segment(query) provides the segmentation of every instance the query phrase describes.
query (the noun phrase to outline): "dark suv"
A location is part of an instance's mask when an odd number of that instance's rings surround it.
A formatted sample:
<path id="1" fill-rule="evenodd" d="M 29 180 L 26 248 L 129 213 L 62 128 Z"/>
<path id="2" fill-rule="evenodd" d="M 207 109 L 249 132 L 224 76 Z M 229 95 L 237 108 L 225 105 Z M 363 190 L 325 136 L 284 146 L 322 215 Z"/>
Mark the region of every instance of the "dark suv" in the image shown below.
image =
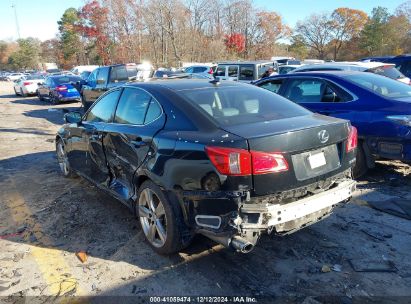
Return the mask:
<path id="1" fill-rule="evenodd" d="M 92 103 L 106 91 L 112 88 L 123 84 L 127 82 L 136 78 L 137 74 L 137 64 L 117 64 L 119 65 L 103 66 L 98 68 L 93 71 L 89 76 L 85 83 L 82 87 L 81 91 L 82 103 L 86 111 L 90 107 Z"/>

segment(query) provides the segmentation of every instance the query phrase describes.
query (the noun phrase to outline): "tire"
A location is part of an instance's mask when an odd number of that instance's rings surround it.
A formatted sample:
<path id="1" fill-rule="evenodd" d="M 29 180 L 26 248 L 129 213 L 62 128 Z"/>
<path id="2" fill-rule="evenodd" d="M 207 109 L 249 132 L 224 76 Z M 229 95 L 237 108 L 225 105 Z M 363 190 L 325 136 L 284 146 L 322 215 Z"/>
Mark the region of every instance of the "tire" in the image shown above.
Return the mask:
<path id="1" fill-rule="evenodd" d="M 14 91 L 16 96 L 18 96 L 18 94 L 14 86 Z"/>
<path id="2" fill-rule="evenodd" d="M 352 170 L 354 179 L 356 179 L 364 175 L 368 170 L 366 155 L 362 146 L 362 142 L 360 141 L 358 142 L 356 158 L 356 162 Z"/>
<path id="3" fill-rule="evenodd" d="M 21 96 L 23 97 L 27 97 L 27 94 L 24 93 L 22 89 L 20 89 Z"/>
<path id="4" fill-rule="evenodd" d="M 57 105 L 58 103 L 58 101 L 56 97 L 51 93 L 49 94 L 49 98 L 50 102 L 54 105 Z"/>
<path id="5" fill-rule="evenodd" d="M 140 187 L 136 204 L 136 211 L 139 223 L 147 242 L 154 251 L 162 255 L 170 255 L 179 251 L 190 244 L 188 242 L 183 242 L 183 233 L 188 229 L 184 223 L 182 213 L 178 203 L 170 201 L 159 186 L 148 180 L 143 183 Z"/>
<path id="6" fill-rule="evenodd" d="M 38 97 L 40 101 L 44 101 L 44 97 L 42 97 L 42 96 L 38 90 L 37 91 L 37 97 Z"/>
<path id="7" fill-rule="evenodd" d="M 68 178 L 72 178 L 76 176 L 75 172 L 71 169 L 65 150 L 65 146 L 63 141 L 62 139 L 58 139 L 56 145 L 56 152 L 57 158 L 60 168 L 61 171 L 64 177 Z"/>

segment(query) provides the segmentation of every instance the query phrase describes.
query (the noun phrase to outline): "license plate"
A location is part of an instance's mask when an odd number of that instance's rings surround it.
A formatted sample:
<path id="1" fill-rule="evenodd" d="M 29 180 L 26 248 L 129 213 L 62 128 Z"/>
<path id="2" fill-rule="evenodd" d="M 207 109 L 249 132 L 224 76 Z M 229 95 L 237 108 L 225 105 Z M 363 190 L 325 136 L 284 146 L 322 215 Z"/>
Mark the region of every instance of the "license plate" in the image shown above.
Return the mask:
<path id="1" fill-rule="evenodd" d="M 308 161 L 310 165 L 311 169 L 313 169 L 326 165 L 326 161 L 325 156 L 323 152 L 322 152 L 315 154 L 311 155 L 308 157 Z"/>
<path id="2" fill-rule="evenodd" d="M 76 89 L 74 88 L 70 88 L 72 89 L 68 89 L 68 92 L 76 92 Z"/>

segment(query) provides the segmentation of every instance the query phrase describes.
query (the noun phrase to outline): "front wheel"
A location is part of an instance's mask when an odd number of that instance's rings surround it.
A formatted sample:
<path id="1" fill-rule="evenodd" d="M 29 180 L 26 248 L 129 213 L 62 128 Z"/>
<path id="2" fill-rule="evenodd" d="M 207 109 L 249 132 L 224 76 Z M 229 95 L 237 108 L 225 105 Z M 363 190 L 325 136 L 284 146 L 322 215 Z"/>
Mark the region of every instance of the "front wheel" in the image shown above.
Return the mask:
<path id="1" fill-rule="evenodd" d="M 183 233 L 185 226 L 180 206 L 170 201 L 159 187 L 151 181 L 146 181 L 140 186 L 137 204 L 137 213 L 142 230 L 149 245 L 158 253 L 164 255 L 169 255 L 179 251 L 188 244 L 183 241 L 182 233 Z"/>
<path id="2" fill-rule="evenodd" d="M 64 143 L 62 139 L 57 140 L 56 149 L 56 153 L 58 162 L 62 173 L 64 177 L 68 178 L 73 177 L 77 176 L 76 175 L 72 169 L 71 169 L 68 158 L 66 154 Z"/>

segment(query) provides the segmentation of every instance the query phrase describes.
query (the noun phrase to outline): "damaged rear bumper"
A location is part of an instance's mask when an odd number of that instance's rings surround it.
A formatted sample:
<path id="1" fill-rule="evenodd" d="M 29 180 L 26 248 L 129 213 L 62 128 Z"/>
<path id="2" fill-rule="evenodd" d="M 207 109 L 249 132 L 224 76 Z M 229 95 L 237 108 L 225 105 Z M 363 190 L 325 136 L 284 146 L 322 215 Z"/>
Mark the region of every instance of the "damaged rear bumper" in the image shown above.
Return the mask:
<path id="1" fill-rule="evenodd" d="M 283 234 L 291 233 L 304 227 L 317 222 L 331 213 L 332 209 L 338 204 L 348 202 L 355 190 L 355 181 L 351 180 L 347 180 L 328 190 L 299 200 L 285 204 L 276 204 L 264 205 L 244 204 L 240 210 L 241 220 L 240 229 L 244 231 L 247 230 L 274 230 L 276 233 Z M 248 220 L 250 218 L 259 219 L 253 222 Z"/>
<path id="2" fill-rule="evenodd" d="M 227 247 L 232 247 L 238 251 L 249 252 L 257 242 L 262 233 L 289 234 L 315 223 L 327 217 L 338 204 L 348 203 L 356 187 L 356 182 L 350 179 L 344 179 L 336 182 L 327 190 L 298 199 L 287 199 L 280 201 L 270 197 L 250 197 L 250 192 L 207 192 L 201 193 L 197 192 L 185 193 L 183 200 L 190 205 L 191 227 L 195 227 L 196 232 L 202 234 Z M 226 205 L 230 206 L 225 211 L 208 209 L 200 207 L 213 204 L 220 206 Z"/>

